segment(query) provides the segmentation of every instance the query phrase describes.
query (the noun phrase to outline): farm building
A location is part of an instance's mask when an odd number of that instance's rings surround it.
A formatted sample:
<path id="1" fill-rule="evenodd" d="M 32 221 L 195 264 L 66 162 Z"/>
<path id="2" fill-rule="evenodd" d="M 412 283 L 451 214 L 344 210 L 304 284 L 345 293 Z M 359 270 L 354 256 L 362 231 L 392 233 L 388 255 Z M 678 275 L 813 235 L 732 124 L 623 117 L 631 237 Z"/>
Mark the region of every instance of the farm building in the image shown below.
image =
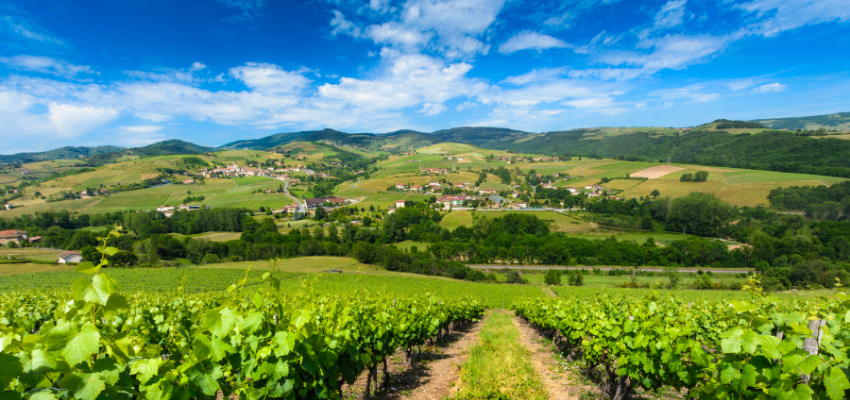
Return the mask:
<path id="1" fill-rule="evenodd" d="M 4 231 L 0 231 L 0 245 L 8 245 L 9 242 L 13 242 L 16 244 L 20 245 L 20 243 L 28 240 L 27 231 L 7 230 Z"/>
<path id="2" fill-rule="evenodd" d="M 77 264 L 82 262 L 82 257 L 79 252 L 69 251 L 65 251 L 60 253 L 58 257 L 58 264 Z"/>
<path id="3" fill-rule="evenodd" d="M 338 197 L 323 197 L 321 198 L 306 199 L 307 207 L 310 208 L 314 208 L 325 203 L 330 203 L 335 206 L 345 205 L 345 199 Z"/>
<path id="4" fill-rule="evenodd" d="M 448 209 L 453 207 L 462 205 L 464 201 L 470 197 L 463 195 L 457 196 L 444 196 L 438 199 L 437 198 L 437 203 L 442 205 L 444 209 Z"/>

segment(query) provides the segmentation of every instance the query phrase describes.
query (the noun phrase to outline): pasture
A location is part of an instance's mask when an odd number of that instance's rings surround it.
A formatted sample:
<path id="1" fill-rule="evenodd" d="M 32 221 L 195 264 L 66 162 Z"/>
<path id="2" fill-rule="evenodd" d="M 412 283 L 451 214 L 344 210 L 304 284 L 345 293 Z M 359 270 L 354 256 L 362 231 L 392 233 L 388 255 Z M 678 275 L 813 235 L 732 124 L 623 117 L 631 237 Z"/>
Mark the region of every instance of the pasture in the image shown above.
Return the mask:
<path id="1" fill-rule="evenodd" d="M 554 211 L 523 211 L 519 210 L 511 211 L 481 210 L 475 211 L 465 210 L 447 212 L 440 223 L 440 227 L 453 230 L 460 226 L 472 227 L 473 223 L 473 212 L 479 217 L 498 218 L 511 213 L 528 213 L 550 223 L 550 230 L 558 232 L 584 232 L 594 229 L 591 224 L 569 215 L 569 213 L 561 213 Z"/>

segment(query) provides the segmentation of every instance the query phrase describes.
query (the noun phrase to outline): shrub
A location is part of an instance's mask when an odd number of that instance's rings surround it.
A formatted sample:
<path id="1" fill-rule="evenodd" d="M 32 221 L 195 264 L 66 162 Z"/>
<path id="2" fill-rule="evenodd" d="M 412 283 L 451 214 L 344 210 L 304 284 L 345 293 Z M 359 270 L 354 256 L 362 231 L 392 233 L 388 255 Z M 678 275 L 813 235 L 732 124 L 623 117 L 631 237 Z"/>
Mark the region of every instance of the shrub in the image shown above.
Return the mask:
<path id="1" fill-rule="evenodd" d="M 513 270 L 505 273 L 505 282 L 511 284 L 525 284 L 528 282 L 523 278 L 522 278 L 518 271 L 513 271 Z"/>
<path id="2" fill-rule="evenodd" d="M 549 269 L 544 277 L 544 283 L 548 285 L 561 285 L 561 274 L 559 270 L 553 269 Z"/>
<path id="3" fill-rule="evenodd" d="M 583 274 L 582 274 L 578 271 L 571 271 L 568 276 L 568 284 L 571 286 L 583 286 Z"/>

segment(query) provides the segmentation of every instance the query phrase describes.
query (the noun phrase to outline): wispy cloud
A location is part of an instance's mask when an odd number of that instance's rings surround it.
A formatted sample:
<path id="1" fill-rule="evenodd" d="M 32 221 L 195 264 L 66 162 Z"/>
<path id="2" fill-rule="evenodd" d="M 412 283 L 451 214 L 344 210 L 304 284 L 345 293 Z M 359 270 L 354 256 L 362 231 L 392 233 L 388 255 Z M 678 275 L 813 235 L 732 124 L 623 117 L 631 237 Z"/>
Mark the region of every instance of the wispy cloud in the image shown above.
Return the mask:
<path id="1" fill-rule="evenodd" d="M 4 31 L 13 37 L 42 43 L 42 44 L 65 45 L 65 41 L 61 40 L 37 22 L 26 12 L 10 5 L 0 5 L 0 32 Z"/>
<path id="2" fill-rule="evenodd" d="M 77 65 L 69 63 L 66 61 L 45 57 L 25 55 L 19 55 L 7 58 L 5 57 L 0 58 L 0 63 L 4 64 L 9 67 L 19 70 L 50 74 L 72 78 L 79 74 L 99 74 L 89 66 L 85 65 Z"/>
<path id="3" fill-rule="evenodd" d="M 786 85 L 778 83 L 769 83 L 771 84 L 766 84 L 759 86 L 753 90 L 753 92 L 762 93 L 782 92 L 786 89 Z"/>
<path id="4" fill-rule="evenodd" d="M 499 46 L 499 53 L 508 54 L 523 50 L 535 50 L 540 51 L 552 48 L 569 48 L 574 46 L 554 37 L 536 32 L 526 31 L 517 34 Z"/>

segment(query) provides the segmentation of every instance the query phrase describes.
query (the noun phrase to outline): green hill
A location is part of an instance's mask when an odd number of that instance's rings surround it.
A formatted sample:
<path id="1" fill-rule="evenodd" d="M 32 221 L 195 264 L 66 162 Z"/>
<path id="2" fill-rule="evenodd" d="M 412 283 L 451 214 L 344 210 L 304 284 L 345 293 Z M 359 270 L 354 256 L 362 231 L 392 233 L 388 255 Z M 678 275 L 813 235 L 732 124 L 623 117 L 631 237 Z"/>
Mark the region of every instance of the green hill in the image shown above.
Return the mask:
<path id="1" fill-rule="evenodd" d="M 233 150 L 237 149 L 268 150 L 296 142 L 326 142 L 336 145 L 344 145 L 376 149 L 399 147 L 418 147 L 430 145 L 440 141 L 427 134 L 410 130 L 403 130 L 385 134 L 363 133 L 347 133 L 331 129 L 325 129 L 316 131 L 305 131 L 285 133 L 280 133 L 262 138 L 236 141 L 223 145 L 219 149 Z"/>
<path id="2" fill-rule="evenodd" d="M 152 144 L 147 146 L 127 149 L 115 152 L 106 153 L 93 155 L 86 158 L 86 162 L 93 166 L 98 166 L 116 162 L 128 158 L 132 158 L 171 155 L 180 155 L 201 154 L 214 151 L 211 147 L 202 146 L 176 139 L 172 139 Z"/>
<path id="3" fill-rule="evenodd" d="M 80 159 L 91 155 L 121 151 L 126 148 L 116 146 L 108 146 L 86 147 L 76 147 L 68 146 L 43 152 L 36 152 L 20 153 L 9 155 L 0 155 L 0 163 L 26 163 L 42 161 L 59 160 L 67 160 Z"/>
<path id="4" fill-rule="evenodd" d="M 781 118 L 767 119 L 761 119 L 752 121 L 761 124 L 773 129 L 778 129 L 795 130 L 799 129 L 804 130 L 816 130 L 822 128 L 829 130 L 850 130 L 850 112 L 839 113 L 804 117 Z"/>

